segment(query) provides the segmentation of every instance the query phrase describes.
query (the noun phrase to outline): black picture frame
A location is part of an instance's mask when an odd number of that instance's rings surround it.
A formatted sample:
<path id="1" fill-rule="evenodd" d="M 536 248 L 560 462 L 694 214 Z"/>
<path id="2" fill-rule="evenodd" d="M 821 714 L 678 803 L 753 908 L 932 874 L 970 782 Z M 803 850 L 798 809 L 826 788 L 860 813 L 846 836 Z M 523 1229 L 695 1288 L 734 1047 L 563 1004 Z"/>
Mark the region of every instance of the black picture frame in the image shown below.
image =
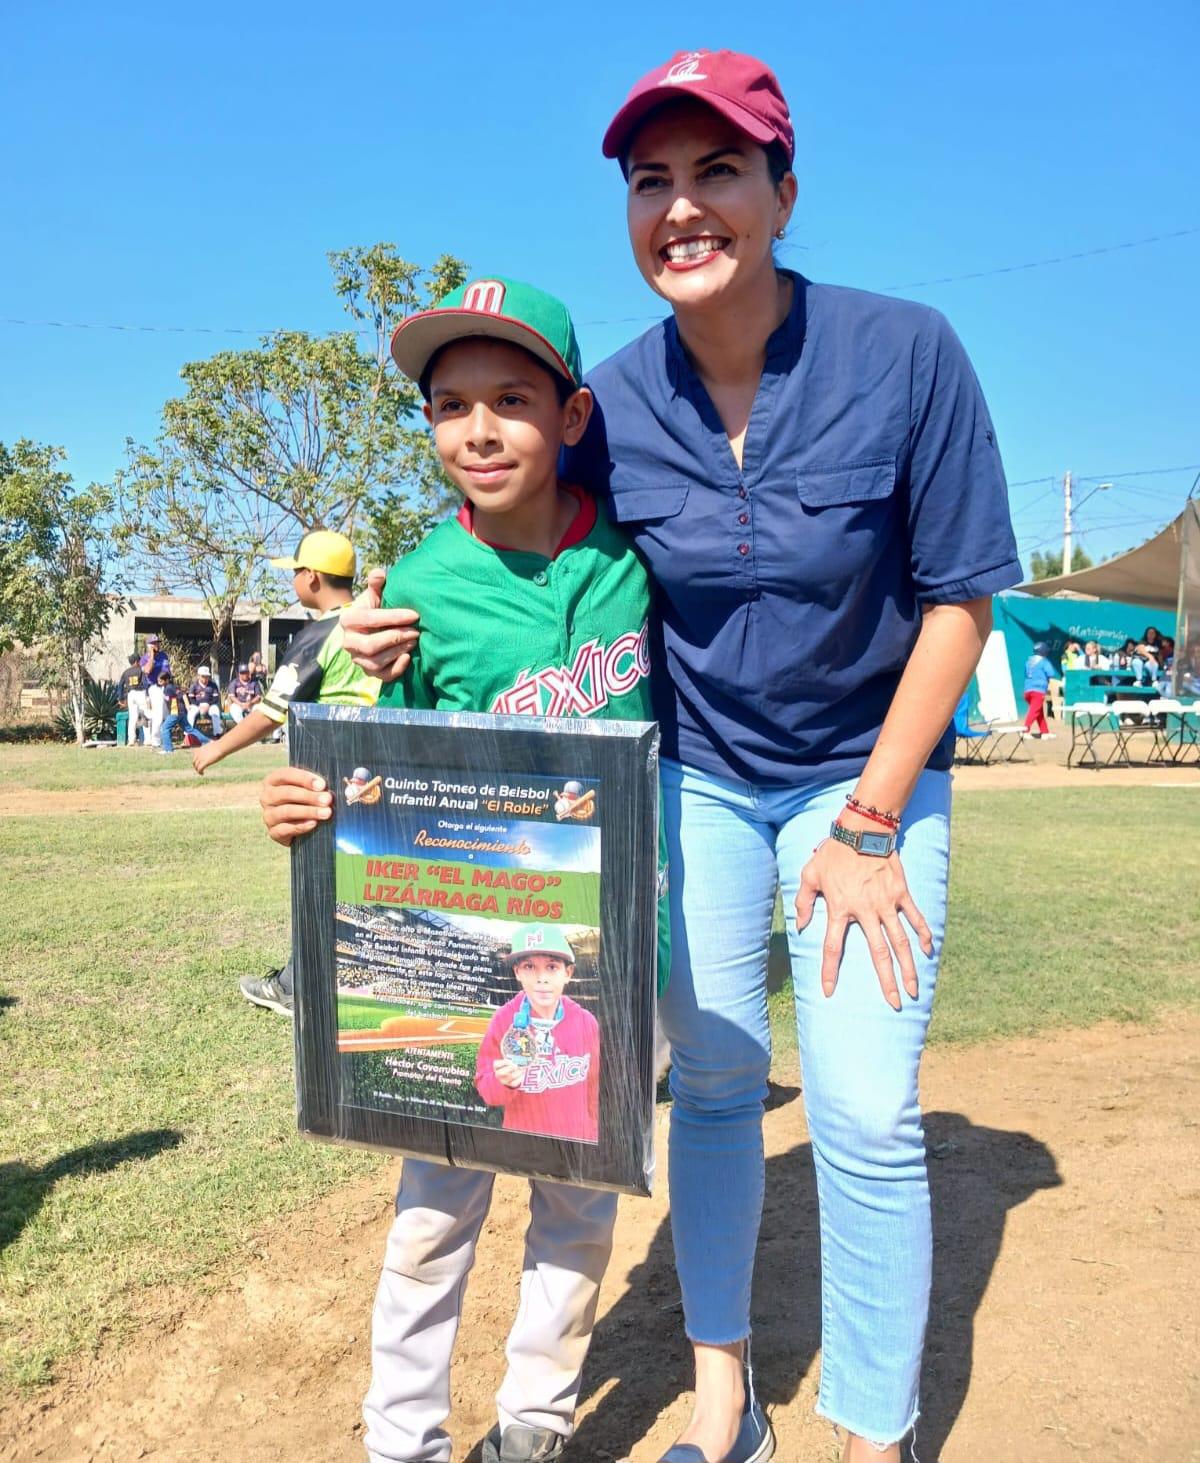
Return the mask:
<path id="1" fill-rule="evenodd" d="M 653 1178 L 654 1064 L 658 887 L 658 729 L 656 723 L 555 719 L 294 704 L 288 722 L 291 763 L 320 774 L 334 794 L 334 817 L 293 845 L 291 865 L 297 1107 L 299 1129 L 307 1135 L 464 1166 L 649 1195 Z M 593 949 L 577 1002 L 593 1012 L 599 1032 L 598 1132 L 589 1140 L 498 1127 L 493 1109 L 483 1117 L 427 1094 L 409 1099 L 407 1078 L 390 1071 L 372 1088 L 381 1061 L 339 1047 L 339 957 L 341 961 L 343 1023 L 358 996 L 347 995 L 347 982 L 373 981 L 361 1004 L 376 1003 L 382 979 L 370 958 L 377 936 L 364 926 L 401 930 L 408 941 L 419 924 L 431 970 L 444 947 L 449 970 L 469 928 L 485 928 L 478 917 L 338 902 L 338 876 L 344 893 L 360 868 L 398 869 L 400 864 L 372 862 L 344 830 L 370 826 L 372 840 L 411 842 L 412 828 L 456 823 L 464 830 L 497 814 L 463 807 L 462 788 L 563 788 L 570 783 L 587 788 L 592 805 L 585 818 L 598 839 L 598 952 Z M 349 782 L 357 769 L 370 769 L 374 785 L 354 804 Z M 438 794 L 406 791 L 406 787 L 454 787 L 451 809 L 426 803 Z M 414 886 L 394 882 L 384 891 L 366 881 L 366 894 L 415 898 Z M 534 808 L 535 802 L 476 798 L 507 812 L 490 830 L 506 822 L 508 808 Z M 461 1036 L 462 1058 L 439 1047 L 428 1059 L 470 1062 L 469 1037 Z M 545 833 L 555 816 L 539 812 L 540 823 L 510 822 L 561 840 L 565 832 Z M 495 988 L 502 995 L 509 967 L 497 951 Z M 341 1042 L 384 1040 L 377 1032 L 346 1032 Z M 519 907 L 545 911 L 547 901 L 524 898 Z M 488 955 L 474 952 L 472 970 L 483 971 Z M 494 928 L 510 932 L 506 916 Z M 421 864 L 426 883 L 432 864 Z M 360 809 L 374 798 L 370 815 Z"/>

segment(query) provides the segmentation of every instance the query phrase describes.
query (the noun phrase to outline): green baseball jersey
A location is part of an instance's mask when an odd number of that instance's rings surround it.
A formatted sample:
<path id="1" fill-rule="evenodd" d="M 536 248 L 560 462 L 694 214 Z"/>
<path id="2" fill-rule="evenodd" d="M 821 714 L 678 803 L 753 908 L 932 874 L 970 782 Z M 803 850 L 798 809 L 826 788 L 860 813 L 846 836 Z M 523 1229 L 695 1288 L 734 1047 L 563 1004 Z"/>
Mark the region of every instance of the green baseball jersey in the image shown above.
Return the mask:
<path id="1" fill-rule="evenodd" d="M 281 725 L 286 721 L 288 705 L 293 701 L 368 706 L 375 704 L 381 682 L 357 668 L 344 647 L 341 615 L 344 605 L 328 611 L 306 624 L 290 641 L 270 686 L 256 709 Z"/>
<path id="2" fill-rule="evenodd" d="M 382 688 L 378 705 L 420 709 L 653 721 L 650 696 L 648 635 L 651 599 L 647 573 L 631 545 L 598 510 L 594 525 L 584 537 L 549 560 L 537 554 L 494 548 L 474 537 L 458 520 L 443 523 L 389 572 L 382 600 L 384 607 L 410 607 L 420 615 L 420 640 L 410 668 L 402 678 Z M 660 831 L 659 986 L 665 985 L 669 951 L 665 867 L 665 832 Z"/>

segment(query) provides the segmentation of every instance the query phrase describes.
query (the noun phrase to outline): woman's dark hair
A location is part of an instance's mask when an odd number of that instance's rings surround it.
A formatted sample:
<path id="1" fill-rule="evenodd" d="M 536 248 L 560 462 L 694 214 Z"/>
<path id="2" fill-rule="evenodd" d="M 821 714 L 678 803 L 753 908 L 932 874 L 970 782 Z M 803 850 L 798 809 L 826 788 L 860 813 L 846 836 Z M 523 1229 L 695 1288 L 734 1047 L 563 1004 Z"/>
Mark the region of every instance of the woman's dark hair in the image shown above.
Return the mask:
<path id="1" fill-rule="evenodd" d="M 564 404 L 580 388 L 559 373 L 552 369 L 536 355 L 513 342 L 502 341 L 501 344 L 513 344 L 514 348 L 522 350 L 536 366 L 552 379 L 560 406 Z M 496 340 L 495 336 L 467 336 L 448 342 L 435 351 L 427 363 L 417 382 L 422 398 L 428 403 L 431 399 L 430 390 L 432 374 L 441 355 L 448 349 L 471 339 Z"/>

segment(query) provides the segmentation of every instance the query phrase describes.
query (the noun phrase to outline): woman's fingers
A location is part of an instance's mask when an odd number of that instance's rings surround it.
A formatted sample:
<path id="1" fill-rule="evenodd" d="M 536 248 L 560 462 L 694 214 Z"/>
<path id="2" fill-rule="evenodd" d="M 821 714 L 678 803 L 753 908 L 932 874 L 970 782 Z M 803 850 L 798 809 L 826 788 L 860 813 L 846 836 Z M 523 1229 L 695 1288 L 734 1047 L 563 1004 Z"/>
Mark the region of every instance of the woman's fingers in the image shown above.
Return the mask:
<path id="1" fill-rule="evenodd" d="M 312 831 L 320 822 L 332 816 L 332 796 L 322 778 L 306 769 L 288 766 L 273 770 L 265 776 L 260 788 L 260 804 L 264 824 L 270 837 L 284 846 L 289 846 L 297 836 Z"/>
<path id="2" fill-rule="evenodd" d="M 850 917 L 830 911 L 822 949 L 821 984 L 823 992 L 826 997 L 832 996 L 835 989 L 844 948 L 846 931 L 850 922 Z"/>
<path id="3" fill-rule="evenodd" d="M 816 900 L 820 892 L 819 880 L 810 861 L 802 871 L 799 887 L 795 899 L 796 931 L 801 932 L 806 928 L 814 913 Z"/>
<path id="4" fill-rule="evenodd" d="M 905 991 L 911 999 L 917 999 L 919 990 L 917 973 L 911 947 L 899 918 L 893 913 L 883 919 L 883 928 L 900 969 L 902 983 Z"/>
<path id="5" fill-rule="evenodd" d="M 934 949 L 932 931 L 906 887 L 902 897 L 897 902 L 897 906 L 917 935 L 923 953 L 928 957 L 932 957 Z"/>
<path id="6" fill-rule="evenodd" d="M 371 675 L 387 681 L 395 680 L 405 671 L 419 638 L 418 617 L 415 611 L 403 608 L 381 608 L 372 602 L 370 584 L 362 597 L 343 612 L 341 619 L 344 646 L 356 665 Z"/>

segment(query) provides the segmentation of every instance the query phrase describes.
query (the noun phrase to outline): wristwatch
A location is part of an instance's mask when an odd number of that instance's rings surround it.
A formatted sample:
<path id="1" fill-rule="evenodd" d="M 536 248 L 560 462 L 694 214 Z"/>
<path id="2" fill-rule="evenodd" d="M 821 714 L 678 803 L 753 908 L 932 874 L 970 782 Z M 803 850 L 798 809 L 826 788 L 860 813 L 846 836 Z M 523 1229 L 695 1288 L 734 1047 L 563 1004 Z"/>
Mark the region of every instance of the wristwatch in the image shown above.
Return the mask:
<path id="1" fill-rule="evenodd" d="M 894 852 L 897 845 L 897 832 L 878 832 L 860 829 L 849 829 L 835 820 L 830 829 L 830 837 L 864 855 L 876 857 L 888 857 Z"/>

